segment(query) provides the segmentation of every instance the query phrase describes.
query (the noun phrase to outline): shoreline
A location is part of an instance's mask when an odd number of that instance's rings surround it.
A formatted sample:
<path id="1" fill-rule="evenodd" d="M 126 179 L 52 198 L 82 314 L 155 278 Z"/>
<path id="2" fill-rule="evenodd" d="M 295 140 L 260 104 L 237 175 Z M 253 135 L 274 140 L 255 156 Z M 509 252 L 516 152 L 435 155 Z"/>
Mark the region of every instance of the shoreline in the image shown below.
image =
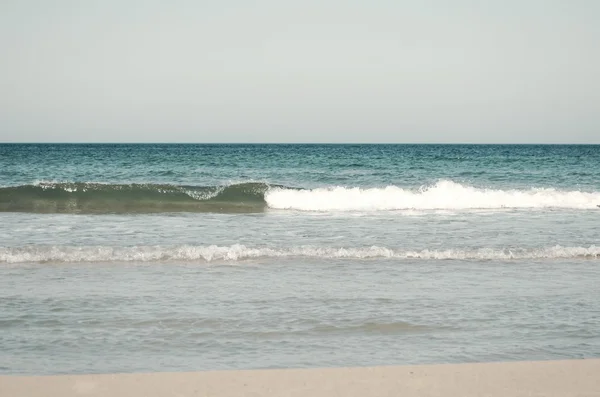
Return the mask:
<path id="1" fill-rule="evenodd" d="M 213 397 L 230 396 L 309 396 L 314 397 L 337 396 L 375 397 L 386 396 L 503 396 L 600 396 L 600 359 L 581 359 L 575 360 L 477 363 L 335 368 L 205 371 L 201 372 L 109 374 L 37 376 L 0 375 L 0 395 L 10 397 L 69 396 L 145 396 L 209 396 Z"/>

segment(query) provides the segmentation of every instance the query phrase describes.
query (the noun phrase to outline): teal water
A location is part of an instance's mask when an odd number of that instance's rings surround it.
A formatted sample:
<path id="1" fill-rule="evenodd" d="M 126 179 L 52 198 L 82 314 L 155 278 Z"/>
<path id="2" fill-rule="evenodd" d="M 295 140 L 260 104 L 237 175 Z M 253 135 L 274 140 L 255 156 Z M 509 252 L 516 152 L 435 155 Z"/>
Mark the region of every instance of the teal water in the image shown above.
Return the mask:
<path id="1" fill-rule="evenodd" d="M 391 185 L 406 187 L 416 187 L 435 183 L 442 178 L 480 186 L 510 188 L 553 187 L 599 190 L 600 164 L 600 149 L 598 145 L 167 145 L 163 144 L 129 145 L 2 144 L 0 148 L 1 165 L 0 186 L 25 185 L 40 181 L 125 183 L 143 183 L 206 186 L 248 182 L 266 182 L 293 187 L 310 188 L 337 185 L 376 187 Z"/>
<path id="2" fill-rule="evenodd" d="M 371 365 L 599 357 L 600 353 L 600 228 L 600 145 L 125 145 L 1 144 L 0 157 L 0 374 L 43 374 Z"/>

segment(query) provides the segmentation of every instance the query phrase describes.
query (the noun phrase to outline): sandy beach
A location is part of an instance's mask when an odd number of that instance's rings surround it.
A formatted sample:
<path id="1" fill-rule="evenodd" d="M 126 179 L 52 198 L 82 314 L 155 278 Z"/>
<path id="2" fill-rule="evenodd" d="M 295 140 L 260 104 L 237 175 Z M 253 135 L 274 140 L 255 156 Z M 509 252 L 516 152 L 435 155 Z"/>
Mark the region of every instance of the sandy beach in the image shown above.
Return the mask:
<path id="1" fill-rule="evenodd" d="M 377 396 L 513 396 L 600 396 L 600 359 L 583 360 L 433 365 L 349 368 L 259 370 L 217 371 L 178 373 L 115 374 L 50 376 L 0 376 L 0 396 L 7 397 L 68 396 L 147 396 L 220 396 L 358 396 L 362 397 Z"/>

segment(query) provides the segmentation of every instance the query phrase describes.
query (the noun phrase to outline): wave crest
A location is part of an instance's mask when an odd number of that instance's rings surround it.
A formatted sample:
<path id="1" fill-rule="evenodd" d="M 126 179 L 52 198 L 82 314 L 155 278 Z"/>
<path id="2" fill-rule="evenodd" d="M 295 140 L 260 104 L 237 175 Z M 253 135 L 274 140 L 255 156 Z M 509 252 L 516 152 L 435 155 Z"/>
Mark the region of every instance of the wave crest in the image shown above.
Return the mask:
<path id="1" fill-rule="evenodd" d="M 384 258 L 404 260 L 409 259 L 442 260 L 508 260 L 531 259 L 567 259 L 571 258 L 588 259 L 600 259 L 600 247 L 595 246 L 583 247 L 569 247 L 557 246 L 533 249 L 518 248 L 504 249 L 487 248 L 471 249 L 419 250 L 400 250 L 376 246 L 355 248 L 302 246 L 287 248 L 252 247 L 236 244 L 229 246 L 196 246 L 188 245 L 163 247 L 159 246 L 118 247 L 94 246 L 81 247 L 59 246 L 32 246 L 0 248 L 0 263 L 30 263 L 51 262 L 62 263 L 79 262 L 84 263 L 109 262 L 233 262 L 251 259 L 270 258 L 298 258 L 361 259 Z"/>
<path id="2" fill-rule="evenodd" d="M 476 209 L 531 208 L 595 209 L 600 203 L 600 192 L 562 191 L 551 188 L 534 188 L 527 190 L 505 190 L 476 188 L 445 180 L 441 180 L 432 186 L 422 188 L 416 191 L 405 189 L 395 186 L 388 186 L 384 188 L 348 188 L 342 187 L 320 188 L 309 190 L 293 190 L 274 188 L 266 191 L 265 200 L 269 208 L 282 209 L 291 209 L 305 211 L 379 211 L 402 210 L 461 210 Z"/>

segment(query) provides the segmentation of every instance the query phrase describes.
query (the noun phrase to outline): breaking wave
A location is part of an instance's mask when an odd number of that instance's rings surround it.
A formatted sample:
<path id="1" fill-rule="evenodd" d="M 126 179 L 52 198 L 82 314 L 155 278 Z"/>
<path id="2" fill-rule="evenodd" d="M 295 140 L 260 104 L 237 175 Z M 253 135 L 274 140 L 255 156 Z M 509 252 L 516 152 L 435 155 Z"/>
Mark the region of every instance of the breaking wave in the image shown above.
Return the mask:
<path id="1" fill-rule="evenodd" d="M 531 259 L 600 259 L 600 247 L 594 245 L 587 247 L 569 247 L 557 246 L 533 249 L 518 248 L 504 249 L 487 248 L 471 249 L 423 250 L 400 250 L 376 246 L 357 248 L 347 248 L 304 246 L 288 248 L 249 247 L 237 244 L 230 246 L 197 246 L 187 245 L 163 247 L 159 246 L 116 247 L 98 246 L 40 246 L 6 247 L 0 248 L 0 263 L 59 263 L 82 262 L 92 263 L 100 262 L 231 262 L 264 258 L 296 258 L 365 259 L 376 258 L 442 260 L 508 260 Z"/>
<path id="2" fill-rule="evenodd" d="M 271 189 L 266 193 L 266 201 L 269 207 L 280 209 L 291 209 L 307 211 L 352 211 L 419 210 L 460 210 L 475 209 L 532 208 L 595 209 L 600 203 L 600 192 L 562 191 L 551 188 L 534 188 L 526 190 L 507 190 L 485 189 L 468 186 L 443 179 L 432 186 L 421 188 L 415 191 L 393 186 L 366 189 L 338 187 L 307 190 L 293 190 L 277 188 Z"/>
<path id="3" fill-rule="evenodd" d="M 261 212 L 267 209 L 326 212 L 331 211 L 390 211 L 413 210 L 526 209 L 556 208 L 561 209 L 597 209 L 600 204 L 600 192 L 565 191 L 552 188 L 539 188 L 506 190 L 478 188 L 442 179 L 433 185 L 414 189 L 391 186 L 376 188 L 342 187 L 338 186 L 312 189 L 301 189 L 262 183 L 246 183 L 217 186 L 193 186 L 161 184 L 45 183 L 0 188 L 0 211 L 47 213 L 140 213 L 163 212 L 220 212 L 225 213 L 248 212 Z"/>

